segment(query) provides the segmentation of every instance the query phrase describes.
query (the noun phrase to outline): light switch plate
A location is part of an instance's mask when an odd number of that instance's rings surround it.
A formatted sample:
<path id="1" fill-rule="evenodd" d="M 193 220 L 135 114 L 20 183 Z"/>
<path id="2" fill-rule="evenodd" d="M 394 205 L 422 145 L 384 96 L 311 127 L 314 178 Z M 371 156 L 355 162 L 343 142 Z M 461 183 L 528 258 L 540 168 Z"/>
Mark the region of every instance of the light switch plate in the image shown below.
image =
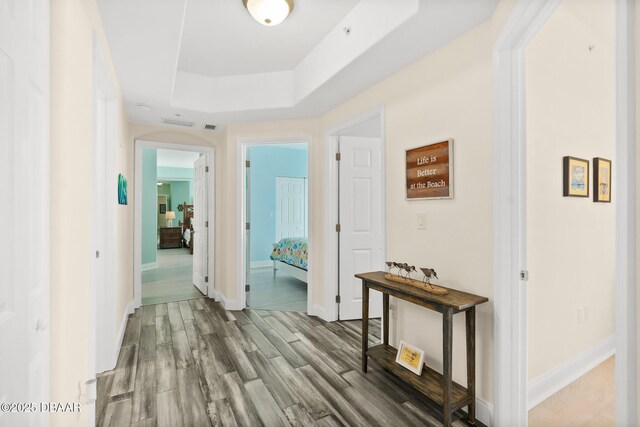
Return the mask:
<path id="1" fill-rule="evenodd" d="M 417 219 L 417 228 L 420 230 L 426 230 L 426 214 L 424 213 L 419 213 Z"/>

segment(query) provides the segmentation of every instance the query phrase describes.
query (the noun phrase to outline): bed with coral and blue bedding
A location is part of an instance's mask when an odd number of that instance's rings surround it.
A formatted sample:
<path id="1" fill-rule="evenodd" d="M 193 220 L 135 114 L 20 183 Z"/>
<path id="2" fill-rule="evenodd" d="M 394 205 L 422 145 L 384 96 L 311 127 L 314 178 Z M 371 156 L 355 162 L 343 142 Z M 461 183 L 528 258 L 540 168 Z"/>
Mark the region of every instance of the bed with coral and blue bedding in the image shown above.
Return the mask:
<path id="1" fill-rule="evenodd" d="M 279 271 L 283 273 L 288 274 L 306 283 L 307 281 L 308 259 L 308 245 L 307 238 L 297 238 L 289 237 L 281 239 L 278 243 L 274 243 L 272 252 L 270 258 L 274 263 L 273 269 L 274 279 L 276 276 L 276 272 Z"/>

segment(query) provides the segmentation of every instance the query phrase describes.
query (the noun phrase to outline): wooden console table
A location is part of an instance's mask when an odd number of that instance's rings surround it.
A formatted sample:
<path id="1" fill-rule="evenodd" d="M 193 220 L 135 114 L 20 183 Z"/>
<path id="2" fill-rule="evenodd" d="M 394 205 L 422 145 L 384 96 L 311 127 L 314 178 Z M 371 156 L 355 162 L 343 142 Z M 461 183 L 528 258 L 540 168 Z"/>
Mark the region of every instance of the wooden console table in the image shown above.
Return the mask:
<path id="1" fill-rule="evenodd" d="M 450 292 L 442 297 L 412 286 L 387 280 L 382 272 L 356 274 L 362 281 L 363 310 L 362 315 L 363 322 L 362 335 L 362 370 L 367 373 L 367 362 L 369 356 L 386 370 L 395 375 L 442 408 L 444 426 L 450 426 L 454 412 L 468 405 L 467 422 L 475 425 L 475 306 L 487 302 L 488 298 L 446 288 Z M 443 374 L 425 366 L 420 377 L 395 362 L 397 349 L 389 345 L 389 295 L 427 308 L 442 313 L 443 317 Z M 452 381 L 452 371 L 453 315 L 465 311 L 466 323 L 467 380 L 466 388 Z M 383 292 L 383 344 L 368 349 L 369 289 Z"/>

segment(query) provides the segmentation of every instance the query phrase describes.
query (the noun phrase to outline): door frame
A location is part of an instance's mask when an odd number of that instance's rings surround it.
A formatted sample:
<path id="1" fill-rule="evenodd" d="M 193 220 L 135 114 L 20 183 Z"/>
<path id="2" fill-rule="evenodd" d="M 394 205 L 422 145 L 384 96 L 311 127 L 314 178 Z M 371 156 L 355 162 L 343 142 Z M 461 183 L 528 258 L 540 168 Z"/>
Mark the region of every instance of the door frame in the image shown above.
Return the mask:
<path id="1" fill-rule="evenodd" d="M 91 219 L 91 243 L 89 256 L 91 269 L 90 303 L 91 311 L 91 333 L 89 337 L 89 388 L 95 389 L 95 383 L 91 383 L 97 374 L 115 368 L 119 351 L 119 342 L 117 341 L 115 304 L 116 256 L 115 250 L 116 240 L 116 218 L 111 212 L 118 207 L 116 200 L 116 162 L 117 137 L 116 90 L 107 68 L 104 54 L 95 33 L 93 39 L 92 126 L 92 161 L 97 162 L 96 154 L 99 149 L 104 153 L 102 176 L 93 173 L 92 193 L 92 210 L 99 209 L 98 197 L 102 197 L 103 208 L 107 212 L 100 223 Z M 105 270 L 101 272 L 95 270 L 96 250 L 101 250 L 100 256 Z M 100 232 L 104 232 L 103 248 L 98 247 L 100 241 L 97 236 Z M 97 106 L 98 102 L 104 102 L 104 110 L 101 118 Z M 97 137 L 98 127 L 103 127 L 104 135 L 102 140 Z M 100 286 L 96 275 L 104 275 L 104 286 Z M 96 179 L 103 179 L 103 183 L 99 185 Z M 98 171 L 94 163 L 93 171 Z"/>
<path id="2" fill-rule="evenodd" d="M 338 304 L 334 301 L 338 293 L 338 276 L 339 276 L 337 251 L 338 243 L 338 236 L 336 230 L 339 206 L 338 197 L 338 170 L 336 156 L 339 146 L 339 135 L 377 117 L 380 121 L 382 181 L 381 185 L 382 193 L 381 201 L 383 208 L 381 219 L 382 229 L 382 258 L 386 259 L 387 238 L 386 233 L 387 228 L 386 223 L 387 214 L 386 203 L 386 146 L 385 113 L 384 106 L 379 106 L 349 119 L 325 131 L 326 151 L 325 151 L 327 178 L 325 188 L 325 237 L 326 241 L 325 258 L 326 262 L 325 275 L 326 279 L 324 313 L 323 319 L 329 321 L 338 321 Z"/>
<path id="3" fill-rule="evenodd" d="M 142 175 L 142 149 L 148 148 L 205 153 L 208 157 L 207 163 L 210 169 L 207 184 L 208 210 L 207 214 L 209 223 L 208 232 L 208 266 L 207 264 L 209 280 L 207 288 L 207 297 L 214 299 L 216 286 L 215 277 L 215 205 L 215 175 L 216 171 L 215 160 L 215 148 L 211 146 L 203 146 L 160 142 L 142 139 L 136 139 L 134 143 L 135 149 L 135 172 L 134 195 L 135 199 L 134 206 L 134 296 L 133 304 L 135 309 L 142 305 L 141 301 L 142 245 L 142 193 L 141 189 Z"/>
<path id="4" fill-rule="evenodd" d="M 237 138 L 237 191 L 237 222 L 236 226 L 237 234 L 237 246 L 236 295 L 235 301 L 226 301 L 225 308 L 229 310 L 243 310 L 246 306 L 245 290 L 246 282 L 246 217 L 245 213 L 246 193 L 246 147 L 261 145 L 277 145 L 297 143 L 307 143 L 308 181 L 308 211 L 307 215 L 308 231 L 308 260 L 307 283 L 307 314 L 321 316 L 321 307 L 313 305 L 314 285 L 313 275 L 314 259 L 314 241 L 313 237 L 314 223 L 313 211 L 314 207 L 313 175 L 314 169 L 312 159 L 312 137 L 307 135 L 297 137 Z"/>
<path id="5" fill-rule="evenodd" d="M 526 426 L 528 421 L 526 337 L 526 288 L 520 278 L 520 270 L 526 270 L 525 245 L 525 228 L 526 188 L 525 184 L 526 106 L 525 56 L 527 45 L 553 14 L 563 0 L 530 1 L 519 0 L 494 47 L 494 178 L 493 223 L 494 297 L 494 425 L 511 425 Z M 636 422 L 636 364 L 635 220 L 635 133 L 634 16 L 632 0 L 617 0 L 616 37 L 616 141 L 618 200 L 616 204 L 617 229 L 616 234 L 615 326 L 616 340 L 616 416 L 618 425 L 630 425 Z"/>

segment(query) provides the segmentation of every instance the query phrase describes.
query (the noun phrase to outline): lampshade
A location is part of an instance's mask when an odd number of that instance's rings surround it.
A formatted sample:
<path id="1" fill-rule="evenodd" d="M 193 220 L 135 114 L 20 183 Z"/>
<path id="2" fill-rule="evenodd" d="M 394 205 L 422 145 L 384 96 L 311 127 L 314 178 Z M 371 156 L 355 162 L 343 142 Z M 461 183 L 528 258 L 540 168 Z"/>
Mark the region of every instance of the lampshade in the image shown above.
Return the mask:
<path id="1" fill-rule="evenodd" d="M 275 26 L 284 21 L 294 8 L 293 0 L 242 0 L 245 7 L 254 19 L 265 26 Z"/>
<path id="2" fill-rule="evenodd" d="M 165 217 L 167 220 L 171 220 L 175 219 L 176 216 L 174 211 L 167 211 L 165 215 Z"/>

